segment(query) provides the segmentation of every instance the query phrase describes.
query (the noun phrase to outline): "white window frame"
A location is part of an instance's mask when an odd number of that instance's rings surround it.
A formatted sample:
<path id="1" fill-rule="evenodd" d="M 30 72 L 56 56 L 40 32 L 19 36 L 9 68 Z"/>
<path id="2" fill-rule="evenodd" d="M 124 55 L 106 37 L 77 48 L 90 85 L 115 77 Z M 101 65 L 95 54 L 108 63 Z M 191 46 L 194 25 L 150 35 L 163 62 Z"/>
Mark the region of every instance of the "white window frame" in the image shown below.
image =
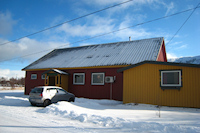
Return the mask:
<path id="1" fill-rule="evenodd" d="M 37 74 L 31 74 L 31 79 L 33 80 L 37 79 Z"/>
<path id="2" fill-rule="evenodd" d="M 42 74 L 41 77 L 41 79 L 45 79 L 45 74 Z M 47 77 L 46 78 L 47 80 Z"/>
<path id="3" fill-rule="evenodd" d="M 104 85 L 105 81 L 104 82 L 105 77 L 105 73 L 92 73 L 91 78 L 91 84 L 94 85 Z M 94 83 L 93 80 L 93 76 L 98 74 L 102 74 L 103 76 L 103 82 L 101 83 Z"/>
<path id="4" fill-rule="evenodd" d="M 85 73 L 74 73 L 73 76 L 73 84 L 76 85 L 84 85 L 85 83 Z M 75 83 L 75 76 L 78 75 L 82 75 L 83 77 L 83 82 L 81 83 Z"/>
<path id="5" fill-rule="evenodd" d="M 161 71 L 161 87 L 181 87 L 182 86 L 182 82 L 181 79 L 182 81 L 181 76 L 181 70 L 165 70 Z M 178 81 L 179 79 L 179 84 L 163 84 L 163 73 L 172 73 L 173 72 L 178 72 L 179 74 L 179 78 Z"/>

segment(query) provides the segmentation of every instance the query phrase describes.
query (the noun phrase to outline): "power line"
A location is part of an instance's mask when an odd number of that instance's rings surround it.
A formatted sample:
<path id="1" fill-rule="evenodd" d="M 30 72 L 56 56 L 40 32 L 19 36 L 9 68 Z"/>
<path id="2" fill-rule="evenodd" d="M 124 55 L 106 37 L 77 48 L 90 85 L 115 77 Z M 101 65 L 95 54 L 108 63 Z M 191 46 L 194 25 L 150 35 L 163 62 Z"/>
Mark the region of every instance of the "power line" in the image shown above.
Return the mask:
<path id="1" fill-rule="evenodd" d="M 173 39 L 182 28 L 186 23 L 195 11 L 198 7 L 199 9 L 200 2 L 194 9 L 184 22 L 176 32 L 172 37 L 170 40 L 165 46 L 167 46 Z"/>
<path id="2" fill-rule="evenodd" d="M 104 8 L 100 10 L 95 11 L 91 13 L 78 17 L 64 22 L 50 27 L 46 28 L 30 34 L 20 37 L 16 39 L 14 39 L 10 41 L 0 44 L 0 46 L 13 42 L 15 42 L 16 41 L 24 38 L 27 37 L 40 33 L 54 28 L 70 22 L 83 18 L 97 13 L 108 9 L 116 7 L 129 2 L 134 1 L 132 0 L 127 0 L 129 1 L 125 1 L 121 3 L 119 3 L 115 5 Z"/>
<path id="3" fill-rule="evenodd" d="M 88 40 L 103 36 L 113 33 L 117 32 L 131 28 L 141 25 L 149 23 L 163 19 L 174 16 L 180 14 L 193 10 L 199 8 L 199 6 L 197 6 L 197 7 L 189 9 L 179 12 L 169 15 L 158 18 L 151 20 L 143 22 L 138 24 L 123 28 L 109 32 L 102 34 L 98 35 L 88 38 L 77 41 L 70 43 L 68 43 L 64 45 L 57 47 L 49 49 L 48 49 L 41 51 L 29 54 L 14 58 L 10 59 L 6 59 L 1 61 L 0 62 L 12 60 L 25 57 L 41 53 L 49 51 L 55 49 L 66 46 L 70 44 L 74 44 Z"/>

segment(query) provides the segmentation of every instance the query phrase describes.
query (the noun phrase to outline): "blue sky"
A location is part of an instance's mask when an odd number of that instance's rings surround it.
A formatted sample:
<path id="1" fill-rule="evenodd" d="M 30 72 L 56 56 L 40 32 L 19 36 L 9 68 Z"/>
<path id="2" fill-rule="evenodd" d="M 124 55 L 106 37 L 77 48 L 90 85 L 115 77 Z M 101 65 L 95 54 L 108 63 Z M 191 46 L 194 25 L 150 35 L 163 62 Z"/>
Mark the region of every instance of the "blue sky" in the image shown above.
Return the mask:
<path id="1" fill-rule="evenodd" d="M 2 45 L 0 45 L 0 77 L 18 77 L 25 76 L 21 69 L 28 65 L 42 56 L 46 54 L 55 48 L 72 47 L 87 45 L 124 41 L 128 41 L 129 36 L 131 36 L 132 40 L 157 37 L 165 37 L 166 49 L 168 58 L 191 56 L 195 56 L 200 55 L 200 46 L 199 42 L 200 32 L 200 8 L 197 8 L 190 18 L 170 43 L 168 43 L 169 41 L 191 13 L 192 10 L 181 14 L 131 28 L 89 40 L 77 43 L 74 42 L 92 37 L 124 28 L 161 17 L 185 10 L 194 8 L 199 4 L 200 0 L 134 0 L 125 4 L 91 15 L 46 31 L 32 36 L 26 37 L 17 41 Z M 90 13 L 116 4 L 123 2 L 128 0 L 110 0 L 112 1 L 103 0 L 54 0 L 0 0 L 0 44 L 19 38 L 38 31 L 55 25 Z M 31 56 L 26 56 L 31 54 Z"/>

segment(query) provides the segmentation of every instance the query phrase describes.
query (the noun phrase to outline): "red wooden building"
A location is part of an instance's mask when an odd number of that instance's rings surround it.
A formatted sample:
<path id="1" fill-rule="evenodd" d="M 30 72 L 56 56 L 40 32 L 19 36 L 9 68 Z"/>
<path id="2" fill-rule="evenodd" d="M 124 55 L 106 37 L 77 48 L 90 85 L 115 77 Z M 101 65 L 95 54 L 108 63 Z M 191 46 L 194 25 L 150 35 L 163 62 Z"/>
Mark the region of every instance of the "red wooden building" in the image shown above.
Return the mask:
<path id="1" fill-rule="evenodd" d="M 117 70 L 121 68 L 135 64 L 146 60 L 151 61 L 160 61 L 167 62 L 164 39 L 162 36 L 157 38 L 153 38 L 140 40 L 121 42 L 110 43 L 68 48 L 56 49 L 44 56 L 39 59 L 23 69 L 22 70 L 26 71 L 25 86 L 25 94 L 28 95 L 32 88 L 37 86 L 48 85 L 54 85 L 63 87 L 66 90 L 72 93 L 77 97 L 82 97 L 96 99 L 106 99 L 123 100 L 123 73 L 118 73 Z"/>

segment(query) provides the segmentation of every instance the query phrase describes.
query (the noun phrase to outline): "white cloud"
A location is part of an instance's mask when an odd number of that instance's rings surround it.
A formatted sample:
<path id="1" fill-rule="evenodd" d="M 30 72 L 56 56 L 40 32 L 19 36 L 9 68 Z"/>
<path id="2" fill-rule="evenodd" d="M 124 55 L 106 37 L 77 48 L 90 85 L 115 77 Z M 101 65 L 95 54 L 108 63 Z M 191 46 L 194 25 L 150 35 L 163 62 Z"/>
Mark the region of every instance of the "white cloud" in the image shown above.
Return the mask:
<path id="1" fill-rule="evenodd" d="M 98 16 L 94 16 L 92 17 L 88 17 L 86 23 L 81 25 L 82 24 L 73 25 L 68 23 L 61 26 L 56 29 L 57 32 L 64 32 L 69 36 L 81 36 L 79 37 L 88 36 L 93 36 L 101 34 L 112 31 L 114 27 L 113 20 L 114 19 L 100 17 Z"/>
<path id="2" fill-rule="evenodd" d="M 179 50 L 187 48 L 187 44 L 183 44 L 185 45 L 182 45 L 176 48 L 177 49 Z"/>
<path id="3" fill-rule="evenodd" d="M 25 77 L 25 72 L 20 70 L 14 70 L 4 69 L 0 69 L 0 77 L 3 77 L 8 79 L 13 77 L 22 78 L 20 77 Z"/>
<path id="4" fill-rule="evenodd" d="M 165 4 L 165 5 L 167 9 L 166 13 L 164 14 L 167 15 L 173 11 L 175 7 L 173 2 L 169 3 L 171 4 Z"/>
<path id="5" fill-rule="evenodd" d="M 135 12 L 135 9 L 138 8 L 141 10 L 143 5 L 147 6 L 147 4 L 150 8 L 155 6 L 156 5 L 160 8 L 167 8 L 167 13 L 169 13 L 174 7 L 174 3 L 172 2 L 169 4 L 165 3 L 165 1 L 155 0 L 136 0 L 129 2 L 118 7 L 113 8 L 105 11 L 108 13 L 105 13 L 107 17 L 103 16 L 98 16 L 98 14 L 93 15 L 85 18 L 78 23 L 68 23 L 56 28 L 56 32 L 59 34 L 65 33 L 65 37 L 84 37 L 88 36 L 92 37 L 98 35 L 111 32 L 116 30 L 125 28 L 141 22 L 144 22 L 147 17 L 146 14 L 139 14 Z M 151 32 L 147 31 L 147 29 L 138 26 L 136 27 L 118 32 L 112 34 L 106 35 L 106 38 L 119 38 L 124 39 L 126 40 L 131 35 L 133 39 L 137 39 L 150 37 L 158 34 Z M 108 1 L 96 0 L 92 1 L 82 0 L 83 4 L 79 4 L 79 10 L 83 9 L 83 5 L 86 4 L 94 7 L 97 6 L 103 6 L 105 7 L 119 3 L 124 2 L 124 0 L 116 0 Z M 120 12 L 124 9 L 126 9 L 131 6 L 130 10 L 127 10 L 125 17 L 124 15 L 120 17 L 114 17 L 107 14 L 112 14 L 117 15 L 116 12 Z M 62 19 L 62 17 L 60 16 L 56 18 L 55 17 L 55 21 Z M 85 7 L 84 10 L 86 11 Z"/>
<path id="6" fill-rule="evenodd" d="M 105 6 L 112 5 L 125 2 L 127 0 L 93 0 L 92 2 L 87 0 L 83 0 L 86 4 L 91 5 L 96 5 L 103 6 L 101 5 Z M 150 4 L 156 2 L 158 2 L 158 0 L 134 0 L 129 2 L 128 2 L 124 4 L 123 3 L 121 7 L 123 7 L 121 8 L 127 7 L 131 5 L 134 5 L 141 4 L 139 5 L 144 4 Z"/>
<path id="7" fill-rule="evenodd" d="M 176 59 L 177 58 L 179 58 L 173 53 L 167 53 L 167 59 L 170 59 L 172 61 Z"/>
<path id="8" fill-rule="evenodd" d="M 128 40 L 129 38 L 130 35 L 133 41 L 134 40 L 142 38 L 147 38 L 151 36 L 152 34 L 152 33 L 147 31 L 146 29 L 139 26 L 135 26 L 137 27 L 129 28 L 125 29 L 115 33 L 114 34 L 116 38 L 121 38 L 121 40 Z M 145 16 L 141 15 L 135 15 L 131 17 L 128 14 L 124 19 L 124 21 L 120 23 L 119 27 L 117 28 L 119 29 L 123 29 L 125 28 L 133 25 L 133 21 L 141 20 L 145 18 Z"/>
<path id="9" fill-rule="evenodd" d="M 176 46 L 183 43 L 182 41 L 178 41 L 170 43 L 170 46 Z"/>
<path id="10" fill-rule="evenodd" d="M 12 19 L 12 17 L 11 13 L 7 11 L 8 12 L 4 13 L 0 12 L 0 34 L 2 35 L 6 35 L 12 33 L 13 25 L 16 24 L 16 21 Z"/>
<path id="11" fill-rule="evenodd" d="M 159 0 L 134 0 L 129 2 L 125 0 L 93 0 L 92 2 L 87 0 L 83 0 L 84 3 L 91 6 L 99 8 L 100 5 L 100 8 L 100 9 L 115 5 L 121 3 L 125 2 L 125 3 L 110 9 L 103 11 L 107 13 L 107 15 L 110 15 L 123 12 L 124 11 L 125 11 L 127 15 L 128 12 L 132 12 L 142 10 L 142 6 L 146 6 L 147 5 L 151 8 L 152 6 L 155 7 L 154 5 L 157 5 L 159 8 L 160 3 Z M 129 9 L 131 10 L 126 10 Z"/>
<path id="12" fill-rule="evenodd" d="M 65 24 L 57 28 L 56 31 L 58 33 L 63 32 L 67 35 L 65 36 L 80 37 L 84 37 L 89 36 L 91 37 L 99 35 L 106 34 L 106 38 L 120 40 L 128 40 L 128 37 L 131 36 L 135 39 L 150 37 L 151 34 L 152 36 L 152 33 L 147 31 L 146 29 L 139 27 L 129 28 L 125 30 L 118 31 L 111 34 L 107 34 L 108 33 L 122 29 L 123 29 L 132 25 L 134 25 L 133 22 L 136 23 L 144 20 L 146 17 L 145 15 L 137 14 L 131 15 L 127 14 L 127 15 L 122 17 L 120 23 L 115 20 L 110 18 L 106 18 L 98 16 L 95 16 L 87 17 L 85 24 L 72 24 Z"/>
<path id="13" fill-rule="evenodd" d="M 152 33 L 147 31 L 146 29 L 139 27 L 137 28 L 131 28 L 120 31 L 115 33 L 115 38 L 120 38 L 122 40 L 127 40 L 128 42 L 129 38 L 130 36 L 131 38 L 131 40 L 135 40 L 144 38 L 148 38 L 151 37 Z"/>
<path id="14" fill-rule="evenodd" d="M 174 13 L 176 9 L 175 6 L 174 2 L 166 3 L 166 1 L 157 1 L 160 5 L 164 6 L 164 8 L 166 8 L 167 9 L 165 13 L 165 15 L 169 15 L 170 13 Z M 162 7 L 162 8 L 163 8 L 163 7 Z"/>
<path id="15" fill-rule="evenodd" d="M 83 0 L 83 2 L 89 5 L 97 5 L 101 6 L 104 5 L 102 6 L 109 5 L 123 2 L 123 0 L 93 0 L 92 2 L 87 0 Z"/>
<path id="16" fill-rule="evenodd" d="M 39 58 L 45 54 L 51 51 L 56 48 L 60 48 L 62 46 L 68 47 L 69 46 L 67 43 L 59 42 L 45 42 L 39 41 L 32 39 L 28 38 L 24 38 L 16 42 L 12 42 L 5 45 L 2 45 L 0 49 L 0 61 L 2 61 L 8 59 L 24 56 L 23 59 L 25 59 L 31 62 Z M 0 39 L 0 43 L 2 42 L 6 42 L 7 40 Z M 26 56 L 29 55 L 31 56 Z M 44 52 L 41 52 L 42 51 Z"/>

